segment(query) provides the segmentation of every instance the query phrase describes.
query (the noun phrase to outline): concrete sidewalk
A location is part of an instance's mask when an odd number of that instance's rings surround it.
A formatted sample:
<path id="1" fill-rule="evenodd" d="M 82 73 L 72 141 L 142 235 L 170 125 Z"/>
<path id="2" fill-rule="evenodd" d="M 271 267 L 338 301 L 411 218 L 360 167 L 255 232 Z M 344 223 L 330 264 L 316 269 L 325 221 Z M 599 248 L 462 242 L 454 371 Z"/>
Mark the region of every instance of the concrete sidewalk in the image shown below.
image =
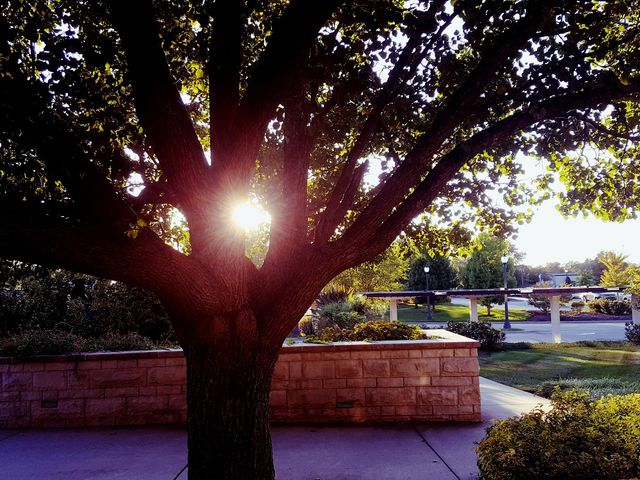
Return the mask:
<path id="1" fill-rule="evenodd" d="M 412 480 L 422 479 L 445 480 L 472 479 L 477 475 L 475 445 L 483 436 L 492 419 L 509 417 L 531 409 L 539 404 L 548 405 L 548 400 L 481 378 L 483 422 L 476 424 L 437 424 L 389 427 L 277 427 L 273 429 L 274 457 L 278 480 Z M 0 478 L 16 480 L 135 480 L 167 480 L 186 479 L 186 435 L 183 429 L 164 427 L 133 427 L 124 428 L 0 431 Z"/>

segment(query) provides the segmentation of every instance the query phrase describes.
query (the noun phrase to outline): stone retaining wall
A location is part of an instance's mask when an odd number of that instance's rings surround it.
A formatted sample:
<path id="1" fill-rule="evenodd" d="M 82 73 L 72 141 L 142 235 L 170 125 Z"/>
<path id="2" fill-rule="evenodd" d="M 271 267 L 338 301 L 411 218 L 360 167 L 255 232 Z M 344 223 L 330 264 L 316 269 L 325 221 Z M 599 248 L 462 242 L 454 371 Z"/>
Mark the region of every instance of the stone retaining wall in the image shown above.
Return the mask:
<path id="1" fill-rule="evenodd" d="M 480 401 L 478 377 L 477 342 L 448 332 L 436 331 L 442 339 L 419 341 L 290 346 L 283 347 L 274 374 L 271 395 L 272 418 L 274 422 L 330 422 L 473 421 L 480 421 Z M 14 358 L 0 358 L 0 427 L 13 428 L 184 423 L 186 416 L 185 358 L 180 350 L 84 354 L 36 358 L 20 364 Z"/>

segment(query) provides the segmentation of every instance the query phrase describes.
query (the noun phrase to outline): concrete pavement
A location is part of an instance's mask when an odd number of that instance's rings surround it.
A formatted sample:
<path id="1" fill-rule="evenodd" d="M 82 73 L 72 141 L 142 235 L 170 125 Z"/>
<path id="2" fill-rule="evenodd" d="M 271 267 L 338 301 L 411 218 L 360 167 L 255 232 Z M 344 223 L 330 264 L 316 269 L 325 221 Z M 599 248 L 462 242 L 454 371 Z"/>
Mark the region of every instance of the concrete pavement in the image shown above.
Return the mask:
<path id="1" fill-rule="evenodd" d="M 390 427 L 274 427 L 273 432 L 274 456 L 278 480 L 411 480 L 418 479 L 451 480 L 472 479 L 477 475 L 475 445 L 483 436 L 492 419 L 509 417 L 532 409 L 538 404 L 548 405 L 548 400 L 481 378 L 481 395 L 484 421 L 476 424 L 455 424 L 401 425 Z M 186 461 L 186 435 L 183 429 L 167 427 L 132 427 L 124 428 L 0 431 L 0 479 L 23 480 L 135 480 L 183 480 L 187 478 Z"/>

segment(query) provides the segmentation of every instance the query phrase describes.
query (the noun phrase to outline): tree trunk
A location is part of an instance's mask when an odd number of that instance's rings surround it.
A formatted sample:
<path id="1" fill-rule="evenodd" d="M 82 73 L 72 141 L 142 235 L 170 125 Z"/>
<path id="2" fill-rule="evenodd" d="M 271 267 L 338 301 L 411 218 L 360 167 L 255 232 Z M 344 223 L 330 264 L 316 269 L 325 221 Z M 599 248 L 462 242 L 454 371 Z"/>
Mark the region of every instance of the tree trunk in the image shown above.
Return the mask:
<path id="1" fill-rule="evenodd" d="M 267 354 L 254 344 L 243 349 L 239 339 L 231 343 L 234 347 L 192 345 L 185 348 L 187 371 L 188 447 L 189 480 L 215 479 L 220 480 L 266 480 L 275 478 L 269 420 L 269 396 L 272 374 L 279 350 Z"/>

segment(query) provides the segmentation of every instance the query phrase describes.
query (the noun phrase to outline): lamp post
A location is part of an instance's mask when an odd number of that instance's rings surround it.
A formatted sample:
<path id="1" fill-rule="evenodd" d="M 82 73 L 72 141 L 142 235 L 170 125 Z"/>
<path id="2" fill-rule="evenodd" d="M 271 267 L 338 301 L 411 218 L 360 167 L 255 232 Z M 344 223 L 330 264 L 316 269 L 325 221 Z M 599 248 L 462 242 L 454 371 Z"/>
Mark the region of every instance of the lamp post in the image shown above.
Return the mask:
<path id="1" fill-rule="evenodd" d="M 425 266 L 423 270 L 424 270 L 425 274 L 425 291 L 429 291 L 429 276 L 430 268 L 429 266 Z M 432 316 L 430 302 L 431 297 L 428 295 L 426 296 L 427 306 L 427 321 L 431 321 L 432 320 Z"/>
<path id="2" fill-rule="evenodd" d="M 505 255 L 501 257 L 503 277 L 504 291 L 505 291 L 504 296 L 504 309 L 505 315 L 503 329 L 510 329 L 511 325 L 509 321 L 508 310 L 508 294 L 507 271 L 507 267 L 508 257 Z"/>

